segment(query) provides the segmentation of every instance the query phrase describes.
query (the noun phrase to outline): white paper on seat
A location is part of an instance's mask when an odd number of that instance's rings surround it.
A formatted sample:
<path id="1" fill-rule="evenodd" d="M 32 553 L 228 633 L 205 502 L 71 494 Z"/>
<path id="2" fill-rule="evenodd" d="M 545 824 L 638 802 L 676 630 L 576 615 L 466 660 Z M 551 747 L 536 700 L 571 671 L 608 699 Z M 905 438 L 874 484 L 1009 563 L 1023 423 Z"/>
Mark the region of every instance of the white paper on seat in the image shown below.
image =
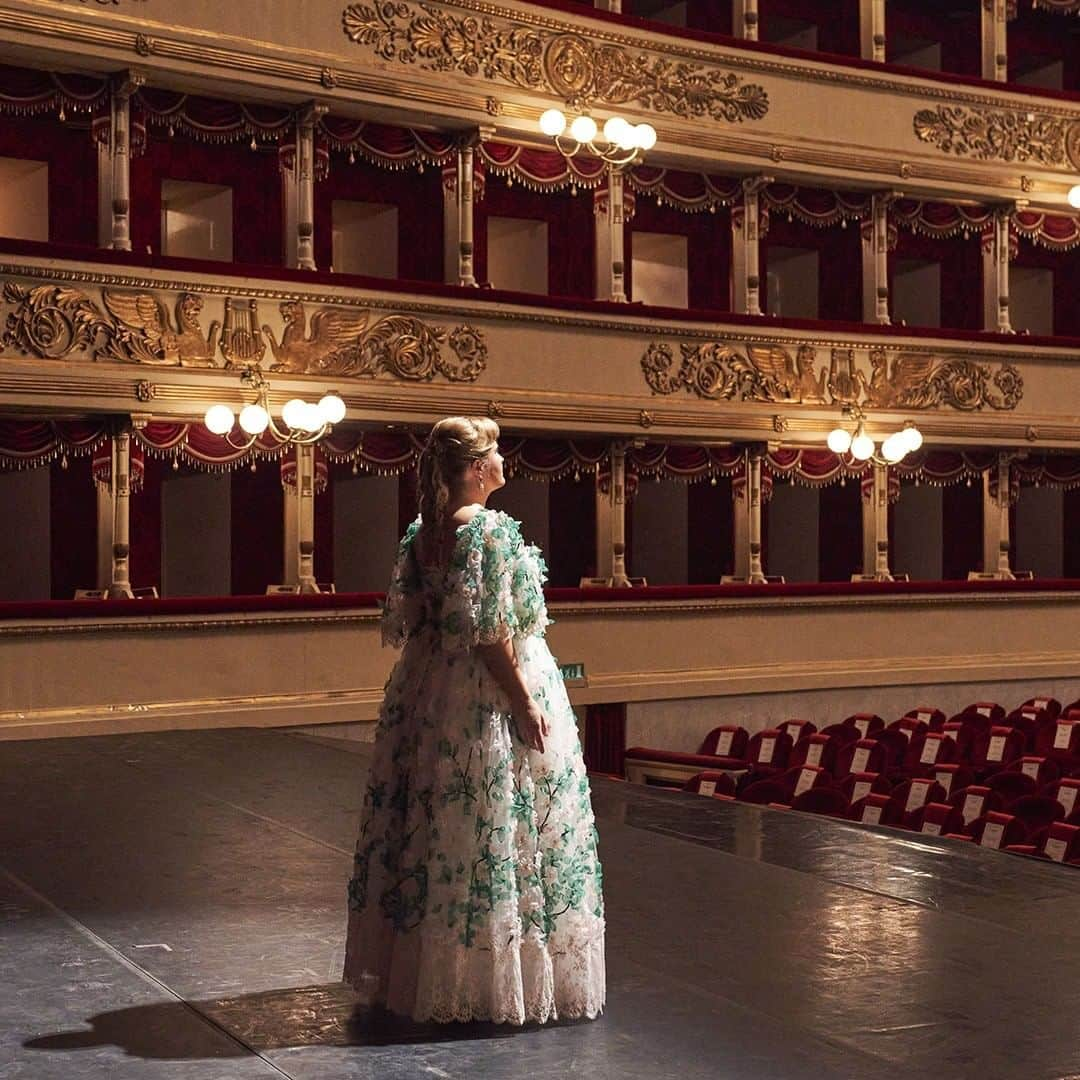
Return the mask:
<path id="1" fill-rule="evenodd" d="M 981 715 L 988 717 L 991 715 L 991 708 L 985 705 L 977 706 L 976 712 Z"/>
<path id="2" fill-rule="evenodd" d="M 715 794 L 716 788 L 716 781 L 712 780 L 701 782 L 698 791 L 699 795 L 710 797 Z"/>
<path id="3" fill-rule="evenodd" d="M 920 759 L 920 764 L 931 764 L 935 763 L 940 747 L 941 740 L 938 738 L 928 738 L 925 740 Z"/>
<path id="4" fill-rule="evenodd" d="M 1058 789 L 1057 800 L 1065 809 L 1067 815 L 1072 813 L 1076 799 L 1077 790 L 1074 786 L 1068 785 L 1063 785 Z"/>
<path id="5" fill-rule="evenodd" d="M 988 822 L 984 827 L 981 842 L 981 846 L 989 847 L 996 849 L 1000 848 L 1001 841 L 1003 834 L 1004 826 L 998 823 Z"/>
<path id="6" fill-rule="evenodd" d="M 870 782 L 860 781 L 854 785 L 851 802 L 856 803 L 870 793 L 872 785 Z"/>
<path id="7" fill-rule="evenodd" d="M 922 807 L 925 803 L 929 787 L 929 783 L 913 783 L 910 788 L 907 802 L 905 808 L 905 812 L 911 812 Z"/>
<path id="8" fill-rule="evenodd" d="M 759 747 L 759 752 L 757 760 L 758 764 L 768 764 L 772 762 L 776 740 L 772 737 L 761 739 Z"/>
<path id="9" fill-rule="evenodd" d="M 1054 745 L 1054 749 L 1068 749 L 1071 739 L 1073 723 L 1069 722 L 1059 722 L 1056 726 Z"/>
<path id="10" fill-rule="evenodd" d="M 1034 779 L 1038 780 L 1038 772 L 1040 763 L 1037 761 L 1025 761 L 1022 765 L 1022 772 Z"/>
<path id="11" fill-rule="evenodd" d="M 1033 698 L 1033 705 L 1038 709 L 1042 709 L 1046 708 L 1049 703 L 1049 698 Z"/>
<path id="12" fill-rule="evenodd" d="M 865 737 L 867 733 L 869 725 L 869 718 L 859 718 L 854 721 L 854 725 L 860 733 L 860 737 Z"/>
<path id="13" fill-rule="evenodd" d="M 717 744 L 716 753 L 719 756 L 729 756 L 734 733 L 730 731 L 725 731 L 720 733 Z"/>
<path id="14" fill-rule="evenodd" d="M 1005 741 L 1005 736 L 992 736 L 989 743 L 986 760 L 989 761 L 1001 761 L 1003 756 Z"/>
<path id="15" fill-rule="evenodd" d="M 869 748 L 862 747 L 856 749 L 853 757 L 851 769 L 852 772 L 861 772 L 866 770 L 870 751 Z"/>
<path id="16" fill-rule="evenodd" d="M 1044 850 L 1046 854 L 1054 861 L 1063 862 L 1067 847 L 1066 841 L 1054 838 L 1048 838 L 1045 843 Z"/>
<path id="17" fill-rule="evenodd" d="M 932 710 L 925 710 L 921 709 L 917 711 L 917 719 L 921 721 L 928 722 L 932 719 L 933 714 Z"/>
<path id="18" fill-rule="evenodd" d="M 905 727 L 901 727 L 899 730 L 910 743 L 910 739 L 911 740 L 913 732 L 909 728 Z"/>
<path id="19" fill-rule="evenodd" d="M 984 800 L 983 795 L 968 795 L 965 799 L 962 811 L 963 819 L 965 826 L 980 816 Z"/>
<path id="20" fill-rule="evenodd" d="M 882 808 L 878 806 L 865 806 L 862 817 L 862 823 L 876 824 L 880 823 Z"/>
<path id="21" fill-rule="evenodd" d="M 818 743 L 813 743 L 808 748 L 805 761 L 807 765 L 819 766 L 822 754 L 822 745 Z"/>
<path id="22" fill-rule="evenodd" d="M 934 836 L 940 835 L 941 831 L 941 825 L 937 823 L 928 821 L 924 821 L 921 831 L 926 834 L 936 835 Z"/>
<path id="23" fill-rule="evenodd" d="M 800 795 L 812 787 L 817 774 L 812 768 L 805 768 L 800 770 L 799 778 L 794 792 L 795 796 Z"/>
<path id="24" fill-rule="evenodd" d="M 951 772 L 944 771 L 936 773 L 935 777 L 938 783 L 942 785 L 945 791 L 946 795 L 950 794 L 953 775 Z"/>

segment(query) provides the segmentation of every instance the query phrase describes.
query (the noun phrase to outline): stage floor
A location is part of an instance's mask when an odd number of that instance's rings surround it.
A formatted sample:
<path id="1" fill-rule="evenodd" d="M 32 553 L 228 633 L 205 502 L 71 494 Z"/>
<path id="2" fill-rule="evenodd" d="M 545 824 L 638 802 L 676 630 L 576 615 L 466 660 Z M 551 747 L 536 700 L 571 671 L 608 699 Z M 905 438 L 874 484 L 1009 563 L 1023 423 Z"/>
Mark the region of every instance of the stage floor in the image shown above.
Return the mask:
<path id="1" fill-rule="evenodd" d="M 0 1078 L 7 1080 L 335 1078 L 586 1078 L 750 1080 L 905 1077 L 1055 1080 L 1080 1074 L 1080 872 L 943 841 L 599 780 L 594 782 L 608 914 L 608 1009 L 600 1021 L 515 1029 L 486 1025 L 377 1027 L 354 1013 L 351 994 L 339 983 L 346 889 L 369 747 L 330 744 L 277 731 L 243 729 L 0 743 Z"/>

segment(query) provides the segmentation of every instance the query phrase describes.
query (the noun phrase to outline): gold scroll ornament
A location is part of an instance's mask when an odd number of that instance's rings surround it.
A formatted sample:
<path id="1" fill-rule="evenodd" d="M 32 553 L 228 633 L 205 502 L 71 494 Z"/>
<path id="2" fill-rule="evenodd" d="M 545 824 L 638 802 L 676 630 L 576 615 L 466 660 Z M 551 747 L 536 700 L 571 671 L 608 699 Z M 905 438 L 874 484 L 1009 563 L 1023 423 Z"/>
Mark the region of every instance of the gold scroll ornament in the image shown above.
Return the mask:
<path id="1" fill-rule="evenodd" d="M 682 389 L 704 399 L 806 404 L 859 405 L 867 407 L 917 409 L 945 406 L 968 412 L 987 407 L 997 410 L 1014 410 L 1023 396 L 1023 381 L 1017 368 L 1004 362 L 993 374 L 990 366 L 961 358 L 940 358 L 930 354 L 897 352 L 890 358 L 883 348 L 870 352 L 871 376 L 855 366 L 853 349 L 832 349 L 828 371 L 815 372 L 816 350 L 806 343 L 798 347 L 794 358 L 783 346 L 739 346 L 716 342 L 702 344 L 680 343 L 681 361 L 677 364 L 670 344 L 651 343 L 641 361 L 644 377 L 654 393 L 668 395 Z"/>
<path id="2" fill-rule="evenodd" d="M 204 335 L 199 322 L 204 300 L 197 293 L 183 292 L 176 301 L 175 329 L 165 302 L 151 292 L 102 289 L 103 310 L 80 290 L 48 284 L 29 288 L 9 280 L 3 286 L 3 299 L 15 307 L 7 316 L 1 343 L 26 354 L 48 359 L 62 359 L 78 352 L 89 353 L 94 360 L 157 366 L 234 367 L 260 363 L 269 340 L 276 370 L 289 373 L 371 378 L 383 373 L 408 381 L 432 380 L 437 374 L 458 382 L 474 382 L 486 368 L 487 348 L 481 331 L 466 324 L 448 330 L 408 315 L 390 314 L 372 322 L 369 311 L 322 306 L 311 314 L 309 333 L 304 305 L 294 300 L 281 304 L 284 328 L 279 342 L 268 325 L 259 327 L 255 299 L 226 298 L 224 326 L 214 320 Z"/>
<path id="3" fill-rule="evenodd" d="M 435 72 L 459 71 L 467 76 L 500 81 L 523 89 L 548 92 L 564 100 L 617 104 L 635 102 L 654 111 L 689 118 L 709 118 L 731 122 L 761 119 L 770 106 L 763 86 L 744 83 L 738 75 L 717 68 L 648 56 L 611 44 L 597 43 L 580 34 L 552 32 L 505 19 L 450 13 L 432 5 L 385 0 L 371 4 L 354 3 L 343 11 L 343 31 L 354 43 L 371 47 L 378 59 L 416 65 Z"/>

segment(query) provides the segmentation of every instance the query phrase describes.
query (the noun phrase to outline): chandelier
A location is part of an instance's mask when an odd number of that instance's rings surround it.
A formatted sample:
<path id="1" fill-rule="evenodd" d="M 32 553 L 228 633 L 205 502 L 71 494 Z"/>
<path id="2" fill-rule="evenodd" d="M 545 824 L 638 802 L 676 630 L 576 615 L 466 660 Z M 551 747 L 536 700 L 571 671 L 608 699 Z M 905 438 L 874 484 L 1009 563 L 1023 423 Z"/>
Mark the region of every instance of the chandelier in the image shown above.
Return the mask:
<path id="1" fill-rule="evenodd" d="M 912 421 L 906 421 L 903 428 L 888 435 L 882 440 L 879 453 L 875 440 L 865 431 L 865 415 L 857 405 L 844 406 L 843 412 L 849 419 L 849 426 L 838 426 L 829 433 L 826 441 L 829 449 L 839 455 L 849 453 L 856 461 L 870 461 L 878 465 L 896 464 L 908 454 L 919 449 L 923 443 L 923 436 Z"/>
<path id="2" fill-rule="evenodd" d="M 633 124 L 619 116 L 612 116 L 604 123 L 602 133 L 595 121 L 586 111 L 570 120 L 561 110 L 552 108 L 540 115 L 539 126 L 542 133 L 553 138 L 557 149 L 564 157 L 571 158 L 584 149 L 610 165 L 619 167 L 639 163 L 644 153 L 656 145 L 657 136 L 655 129 L 648 123 Z"/>
<path id="3" fill-rule="evenodd" d="M 310 403 L 298 398 L 290 399 L 282 409 L 280 426 L 270 413 L 268 397 L 269 385 L 257 364 L 245 367 L 240 376 L 241 382 L 247 390 L 255 395 L 255 401 L 242 406 L 238 418 L 230 406 L 219 403 L 211 405 L 205 415 L 204 424 L 214 434 L 223 436 L 231 446 L 238 450 L 247 450 L 268 428 L 277 442 L 297 445 L 310 445 L 317 442 L 330 432 L 332 426 L 345 418 L 346 404 L 336 392 L 327 393 L 317 403 Z M 246 438 L 242 443 L 234 441 L 232 433 L 237 421 Z"/>

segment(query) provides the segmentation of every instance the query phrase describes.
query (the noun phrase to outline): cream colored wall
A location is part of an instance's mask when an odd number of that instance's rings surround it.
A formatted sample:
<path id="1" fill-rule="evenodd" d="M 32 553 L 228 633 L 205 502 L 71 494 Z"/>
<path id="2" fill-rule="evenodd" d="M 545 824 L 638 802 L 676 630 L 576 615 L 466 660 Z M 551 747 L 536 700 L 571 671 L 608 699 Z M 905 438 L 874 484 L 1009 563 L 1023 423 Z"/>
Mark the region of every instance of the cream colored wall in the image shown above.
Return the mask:
<path id="1" fill-rule="evenodd" d="M 7 526 L 0 531 L 0 601 L 48 600 L 51 594 L 50 541 L 50 469 L 46 468 L 0 471 L 0 507 Z"/>

